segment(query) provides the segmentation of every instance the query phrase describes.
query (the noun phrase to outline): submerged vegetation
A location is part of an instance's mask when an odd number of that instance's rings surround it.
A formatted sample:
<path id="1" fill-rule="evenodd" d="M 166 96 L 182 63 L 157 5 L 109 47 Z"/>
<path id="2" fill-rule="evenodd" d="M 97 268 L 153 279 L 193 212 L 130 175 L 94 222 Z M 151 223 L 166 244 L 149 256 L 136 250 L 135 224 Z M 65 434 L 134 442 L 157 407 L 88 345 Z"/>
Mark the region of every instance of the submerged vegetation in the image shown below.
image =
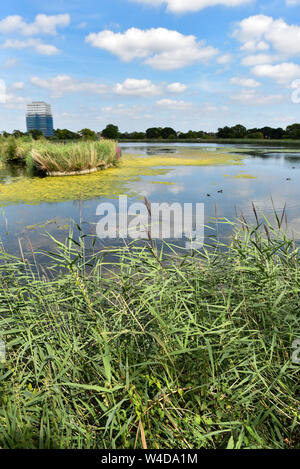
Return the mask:
<path id="1" fill-rule="evenodd" d="M 29 137 L 24 137 L 18 138 L 11 137 L 0 139 L 0 159 L 7 163 L 14 162 L 24 164 L 30 167 L 34 167 L 43 172 L 49 175 L 62 175 L 70 173 L 87 172 L 111 166 L 117 162 L 117 142 L 108 140 L 71 142 L 65 144 L 61 143 L 51 143 L 45 139 L 35 140 Z"/>
<path id="2" fill-rule="evenodd" d="M 248 448 L 300 448 L 299 365 L 292 363 L 292 342 L 300 336 L 299 316 L 300 268 L 299 251 L 281 230 L 281 222 L 277 216 L 278 228 L 274 230 L 266 220 L 263 235 L 259 227 L 235 226 L 231 246 L 207 246 L 201 251 L 183 255 L 176 254 L 170 246 L 165 254 L 150 243 L 141 248 L 134 244 L 114 251 L 117 261 L 115 266 L 105 265 L 105 255 L 90 253 L 84 247 L 84 234 L 63 244 L 57 243 L 57 254 L 49 254 L 53 264 L 46 270 L 17 259 L 1 252 L 0 315 L 1 336 L 6 342 L 7 357 L 2 366 L 0 389 L 0 447 L 5 448 Z"/>

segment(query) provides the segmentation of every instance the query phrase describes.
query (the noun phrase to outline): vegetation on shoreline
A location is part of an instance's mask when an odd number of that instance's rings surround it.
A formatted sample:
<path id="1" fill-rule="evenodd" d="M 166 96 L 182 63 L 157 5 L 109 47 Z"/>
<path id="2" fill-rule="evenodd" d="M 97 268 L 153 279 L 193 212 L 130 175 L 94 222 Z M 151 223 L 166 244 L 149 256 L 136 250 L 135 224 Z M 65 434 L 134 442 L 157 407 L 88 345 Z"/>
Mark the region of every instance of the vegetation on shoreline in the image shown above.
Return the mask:
<path id="1" fill-rule="evenodd" d="M 6 139 L 2 138 L 0 142 L 0 159 L 5 162 L 15 162 L 27 165 L 29 167 L 34 167 L 47 174 L 62 175 L 65 173 L 95 170 L 101 167 L 107 167 L 116 163 L 117 159 L 117 142 L 107 140 L 93 141 L 70 142 L 65 144 L 51 143 L 45 139 L 35 140 L 29 137 L 25 137 L 17 138 L 11 137 Z"/>
<path id="2" fill-rule="evenodd" d="M 86 252 L 83 235 L 75 242 L 57 243 L 57 254 L 50 254 L 52 266 L 34 273 L 29 264 L 1 252 L 0 315 L 0 329 L 7 348 L 7 360 L 2 365 L 0 388 L 0 448 L 180 448 L 300 448 L 299 365 L 292 363 L 292 342 L 300 337 L 299 314 L 300 266 L 299 251 L 281 229 L 281 219 L 277 217 L 278 227 L 274 230 L 266 220 L 264 236 L 259 227 L 235 226 L 231 246 L 204 247 L 201 251 L 183 255 L 162 253 L 151 243 L 143 247 L 133 245 L 114 251 L 117 266 L 107 266 L 103 255 Z"/>
<path id="3" fill-rule="evenodd" d="M 156 127 L 148 128 L 146 131 L 120 132 L 117 125 L 109 124 L 100 133 L 87 128 L 74 132 L 67 129 L 54 129 L 54 136 L 49 138 L 49 140 L 56 141 L 96 140 L 101 136 L 106 139 L 112 140 L 131 141 L 177 141 L 181 142 L 202 141 L 232 141 L 241 140 L 245 143 L 265 142 L 272 141 L 277 142 L 296 141 L 300 142 L 300 124 L 295 123 L 286 127 L 286 129 L 268 127 L 247 129 L 245 126 L 238 124 L 231 127 L 226 126 L 222 128 L 219 128 L 217 132 L 207 132 L 200 130 L 189 130 L 188 132 L 178 131 L 170 127 Z M 15 130 L 10 134 L 4 131 L 3 136 L 8 137 L 11 135 L 17 138 L 28 135 L 20 130 Z M 38 130 L 30 131 L 31 136 L 36 139 L 42 137 L 42 132 Z"/>

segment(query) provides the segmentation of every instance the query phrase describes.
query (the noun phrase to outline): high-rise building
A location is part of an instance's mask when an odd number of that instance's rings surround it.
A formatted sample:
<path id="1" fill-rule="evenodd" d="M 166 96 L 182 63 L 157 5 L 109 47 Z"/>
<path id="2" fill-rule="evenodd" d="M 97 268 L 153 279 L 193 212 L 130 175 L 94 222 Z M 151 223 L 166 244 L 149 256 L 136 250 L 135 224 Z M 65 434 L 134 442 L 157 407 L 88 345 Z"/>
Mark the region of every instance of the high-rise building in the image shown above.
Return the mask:
<path id="1" fill-rule="evenodd" d="M 44 102 L 33 102 L 27 105 L 26 124 L 27 122 L 27 132 L 30 132 L 32 130 L 41 130 L 45 137 L 50 137 L 54 135 L 53 128 L 53 119 L 51 111 L 51 106 Z"/>

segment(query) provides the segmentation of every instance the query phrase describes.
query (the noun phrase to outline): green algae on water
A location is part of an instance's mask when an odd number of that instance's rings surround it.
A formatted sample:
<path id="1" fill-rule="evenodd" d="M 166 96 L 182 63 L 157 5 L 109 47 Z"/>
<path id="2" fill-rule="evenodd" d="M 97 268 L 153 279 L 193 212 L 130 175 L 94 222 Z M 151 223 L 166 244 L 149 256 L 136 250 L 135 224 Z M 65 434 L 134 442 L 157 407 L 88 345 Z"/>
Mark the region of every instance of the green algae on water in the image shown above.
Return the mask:
<path id="1" fill-rule="evenodd" d="M 160 155 L 143 158 L 137 155 L 124 155 L 118 166 L 87 175 L 69 176 L 58 178 L 44 177 L 22 178 L 11 182 L 0 184 L 0 202 L 2 206 L 21 203 L 33 205 L 37 204 L 70 201 L 78 199 L 85 200 L 96 198 L 116 198 L 120 195 L 126 195 L 133 197 L 138 195 L 132 187 L 132 183 L 140 181 L 143 176 L 163 176 L 171 173 L 173 168 L 180 166 L 200 166 L 241 165 L 244 155 L 238 155 L 225 152 L 197 151 L 186 151 L 179 155 Z"/>

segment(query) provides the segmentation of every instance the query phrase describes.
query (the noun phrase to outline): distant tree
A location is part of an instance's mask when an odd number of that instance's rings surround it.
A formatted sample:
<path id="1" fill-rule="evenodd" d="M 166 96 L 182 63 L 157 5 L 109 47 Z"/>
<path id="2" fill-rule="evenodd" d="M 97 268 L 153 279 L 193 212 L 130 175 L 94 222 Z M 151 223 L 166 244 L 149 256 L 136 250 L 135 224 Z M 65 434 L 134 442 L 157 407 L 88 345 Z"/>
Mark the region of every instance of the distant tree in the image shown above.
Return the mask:
<path id="1" fill-rule="evenodd" d="M 246 137 L 247 133 L 247 128 L 242 125 L 237 125 L 231 128 L 231 129 L 233 133 L 233 137 L 236 138 L 241 139 Z"/>
<path id="2" fill-rule="evenodd" d="M 198 137 L 198 132 L 190 130 L 186 133 L 186 138 L 189 139 L 197 139 Z"/>
<path id="3" fill-rule="evenodd" d="M 262 132 L 256 131 L 254 131 L 247 134 L 247 136 L 248 138 L 253 139 L 264 139 L 264 136 Z"/>
<path id="4" fill-rule="evenodd" d="M 150 128 L 146 130 L 146 133 L 147 139 L 157 139 L 162 137 L 162 128 Z"/>
<path id="5" fill-rule="evenodd" d="M 286 129 L 286 134 L 287 138 L 296 139 L 300 139 L 300 124 L 295 124 L 288 126 Z"/>
<path id="6" fill-rule="evenodd" d="M 120 140 L 125 139 L 129 139 L 131 138 L 131 134 L 127 132 L 123 132 L 125 133 L 119 133 L 119 138 Z"/>
<path id="7" fill-rule="evenodd" d="M 218 129 L 217 138 L 221 138 L 225 139 L 228 138 L 232 138 L 234 137 L 233 132 L 231 127 L 225 126 L 224 128 L 220 128 Z"/>
<path id="8" fill-rule="evenodd" d="M 142 140 L 146 138 L 146 133 L 144 132 L 133 132 L 129 134 L 129 138 L 133 140 Z"/>
<path id="9" fill-rule="evenodd" d="M 54 130 L 54 138 L 60 140 L 75 140 L 80 138 L 80 135 L 67 129 L 58 129 Z"/>
<path id="10" fill-rule="evenodd" d="M 91 129 L 85 128 L 78 132 L 78 134 L 85 140 L 95 140 L 96 138 L 96 132 L 92 131 Z"/>
<path id="11" fill-rule="evenodd" d="M 106 127 L 102 132 L 102 136 L 107 139 L 116 140 L 119 138 L 119 130 L 118 126 L 112 125 L 114 124 L 110 124 L 106 126 Z"/>
<path id="12" fill-rule="evenodd" d="M 35 129 L 29 131 L 29 135 L 35 140 L 37 140 L 44 137 L 43 132 L 39 130 Z"/>
<path id="13" fill-rule="evenodd" d="M 13 136 L 17 138 L 23 137 L 23 136 L 27 135 L 27 134 L 19 130 L 14 130 L 12 133 Z"/>
<path id="14" fill-rule="evenodd" d="M 285 133 L 283 129 L 281 128 L 279 128 L 275 129 L 267 126 L 258 130 L 264 134 L 264 138 L 267 139 L 281 139 Z"/>
<path id="15" fill-rule="evenodd" d="M 169 139 L 173 137 L 177 137 L 177 132 L 172 128 L 168 127 L 161 129 L 161 137 L 164 139 Z"/>

